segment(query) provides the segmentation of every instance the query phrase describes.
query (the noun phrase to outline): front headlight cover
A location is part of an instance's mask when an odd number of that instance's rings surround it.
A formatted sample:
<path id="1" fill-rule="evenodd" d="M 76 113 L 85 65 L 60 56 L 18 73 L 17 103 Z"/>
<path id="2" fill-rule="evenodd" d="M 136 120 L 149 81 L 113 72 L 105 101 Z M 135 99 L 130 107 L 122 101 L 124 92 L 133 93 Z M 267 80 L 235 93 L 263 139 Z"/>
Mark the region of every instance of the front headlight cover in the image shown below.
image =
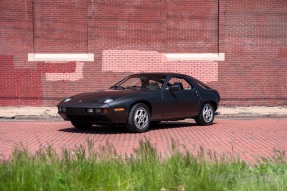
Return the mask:
<path id="1" fill-rule="evenodd" d="M 103 102 L 106 104 L 107 104 L 113 101 L 113 99 L 109 99 L 111 98 L 107 99 Z"/>
<path id="2" fill-rule="evenodd" d="M 64 102 L 68 102 L 72 100 L 74 98 L 71 97 L 64 99 L 63 103 Z"/>

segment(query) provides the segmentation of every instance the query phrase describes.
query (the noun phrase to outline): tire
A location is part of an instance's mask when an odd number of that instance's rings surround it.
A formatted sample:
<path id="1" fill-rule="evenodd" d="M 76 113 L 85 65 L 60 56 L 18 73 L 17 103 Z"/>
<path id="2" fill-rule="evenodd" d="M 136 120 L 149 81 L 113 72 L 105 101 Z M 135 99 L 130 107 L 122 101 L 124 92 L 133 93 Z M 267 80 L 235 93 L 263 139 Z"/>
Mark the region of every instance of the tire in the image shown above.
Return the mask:
<path id="1" fill-rule="evenodd" d="M 75 121 L 71 121 L 72 125 L 78 129 L 87 129 L 91 127 L 92 127 L 93 123 L 89 122 Z"/>
<path id="2" fill-rule="evenodd" d="M 212 125 L 213 123 L 215 114 L 214 107 L 213 105 L 209 103 L 205 103 L 202 108 L 199 115 L 195 118 L 195 120 L 198 125 L 205 126 Z"/>
<path id="3" fill-rule="evenodd" d="M 150 125 L 150 112 L 148 108 L 145 104 L 141 103 L 138 103 L 134 105 L 130 111 L 128 118 L 128 120 L 127 129 L 131 132 L 138 133 L 142 133 L 147 131 Z"/>

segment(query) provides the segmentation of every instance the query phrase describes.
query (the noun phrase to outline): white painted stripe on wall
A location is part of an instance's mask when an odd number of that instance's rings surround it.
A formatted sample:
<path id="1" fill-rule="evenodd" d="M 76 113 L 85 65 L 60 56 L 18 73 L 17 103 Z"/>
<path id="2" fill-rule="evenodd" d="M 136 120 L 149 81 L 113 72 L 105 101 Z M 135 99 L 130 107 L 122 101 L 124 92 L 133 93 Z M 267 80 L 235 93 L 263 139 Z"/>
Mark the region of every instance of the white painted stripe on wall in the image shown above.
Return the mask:
<path id="1" fill-rule="evenodd" d="M 171 62 L 176 61 L 224 61 L 225 59 L 225 53 L 166 53 L 164 54 L 168 62 L 169 61 Z"/>
<path id="2" fill-rule="evenodd" d="M 37 61 L 52 62 L 50 61 L 60 62 L 79 61 L 94 61 L 94 53 L 28 53 L 28 61 Z"/>

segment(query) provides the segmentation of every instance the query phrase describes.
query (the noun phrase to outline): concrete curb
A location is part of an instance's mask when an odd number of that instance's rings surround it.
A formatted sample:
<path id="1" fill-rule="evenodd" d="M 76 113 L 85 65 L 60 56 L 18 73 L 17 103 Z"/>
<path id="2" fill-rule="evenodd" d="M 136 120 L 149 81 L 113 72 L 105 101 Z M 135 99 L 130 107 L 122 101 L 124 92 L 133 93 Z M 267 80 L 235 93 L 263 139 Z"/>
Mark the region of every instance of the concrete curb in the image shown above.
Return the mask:
<path id="1" fill-rule="evenodd" d="M 0 116 L 0 121 L 6 120 L 15 121 L 54 121 L 62 121 L 63 119 L 59 116 L 44 116 L 26 115 L 16 115 L 15 117 L 7 118 L 1 118 Z M 287 115 L 256 115 L 252 114 L 254 115 L 218 115 L 214 118 L 217 119 L 260 119 L 264 118 L 283 119 L 287 119 Z"/>
<path id="2" fill-rule="evenodd" d="M 246 119 L 267 118 L 274 118 L 283 119 L 283 118 L 287 119 L 287 106 L 275 107 L 270 107 L 257 106 L 253 107 L 220 107 L 219 112 L 218 110 L 218 115 L 216 115 L 215 119 Z M 61 121 L 62 119 L 57 113 L 57 107 L 0 107 L 0 121 L 20 121 L 24 120 L 27 121 Z"/>
<path id="3" fill-rule="evenodd" d="M 287 115 L 278 115 L 274 114 L 258 115 L 253 114 L 249 115 L 245 115 L 244 114 L 240 115 L 220 115 L 216 116 L 216 119 L 255 119 L 270 118 L 285 119 L 283 118 L 287 119 Z"/>
<path id="4" fill-rule="evenodd" d="M 29 115 L 15 115 L 17 116 L 10 117 L 6 117 L 0 116 L 0 121 L 60 121 L 63 119 L 59 116 L 60 117 L 54 116 L 45 116 Z"/>
<path id="5" fill-rule="evenodd" d="M 44 121 L 59 121 L 63 119 L 59 116 L 53 116 L 45 115 L 47 116 L 39 115 L 41 116 L 33 115 L 16 115 L 14 120 L 20 121 L 23 120 L 38 121 L 38 120 L 41 121 L 39 120 Z"/>

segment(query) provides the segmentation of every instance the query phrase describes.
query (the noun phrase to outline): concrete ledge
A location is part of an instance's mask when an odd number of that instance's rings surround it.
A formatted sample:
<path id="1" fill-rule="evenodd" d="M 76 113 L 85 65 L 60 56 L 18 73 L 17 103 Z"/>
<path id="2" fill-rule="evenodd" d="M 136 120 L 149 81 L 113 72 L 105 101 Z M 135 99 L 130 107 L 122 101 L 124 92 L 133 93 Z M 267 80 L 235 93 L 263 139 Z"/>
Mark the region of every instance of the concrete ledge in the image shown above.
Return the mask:
<path id="1" fill-rule="evenodd" d="M 275 107 L 252 106 L 254 107 L 220 107 L 218 111 L 219 115 L 216 115 L 215 119 L 244 119 L 267 118 L 283 118 L 287 119 L 287 106 Z M 58 115 L 56 107 L 0 107 L 0 121 L 11 120 L 39 120 L 62 120 L 60 116 Z"/>
<path id="2" fill-rule="evenodd" d="M 164 54 L 167 60 L 168 61 L 172 62 L 181 61 L 224 61 L 225 59 L 225 53 L 166 53 Z"/>
<path id="3" fill-rule="evenodd" d="M 63 120 L 60 116 L 44 115 L 16 115 L 13 119 L 13 120 L 22 121 L 63 121 Z M 10 120 L 12 120 L 11 118 Z"/>
<path id="4" fill-rule="evenodd" d="M 94 53 L 75 53 L 77 54 L 69 53 L 28 53 L 28 61 L 37 61 L 52 62 L 50 61 L 60 62 L 79 61 L 94 61 Z"/>
<path id="5" fill-rule="evenodd" d="M 237 119 L 241 120 L 256 119 L 268 118 L 281 119 L 287 119 L 287 115 L 285 114 L 279 115 L 281 114 L 237 114 L 229 115 L 223 114 L 225 115 L 218 115 L 215 117 L 215 121 L 217 119 Z"/>
<path id="6" fill-rule="evenodd" d="M 0 120 L 59 120 L 61 119 L 59 115 L 57 113 L 57 108 L 55 107 L 0 107 Z"/>

